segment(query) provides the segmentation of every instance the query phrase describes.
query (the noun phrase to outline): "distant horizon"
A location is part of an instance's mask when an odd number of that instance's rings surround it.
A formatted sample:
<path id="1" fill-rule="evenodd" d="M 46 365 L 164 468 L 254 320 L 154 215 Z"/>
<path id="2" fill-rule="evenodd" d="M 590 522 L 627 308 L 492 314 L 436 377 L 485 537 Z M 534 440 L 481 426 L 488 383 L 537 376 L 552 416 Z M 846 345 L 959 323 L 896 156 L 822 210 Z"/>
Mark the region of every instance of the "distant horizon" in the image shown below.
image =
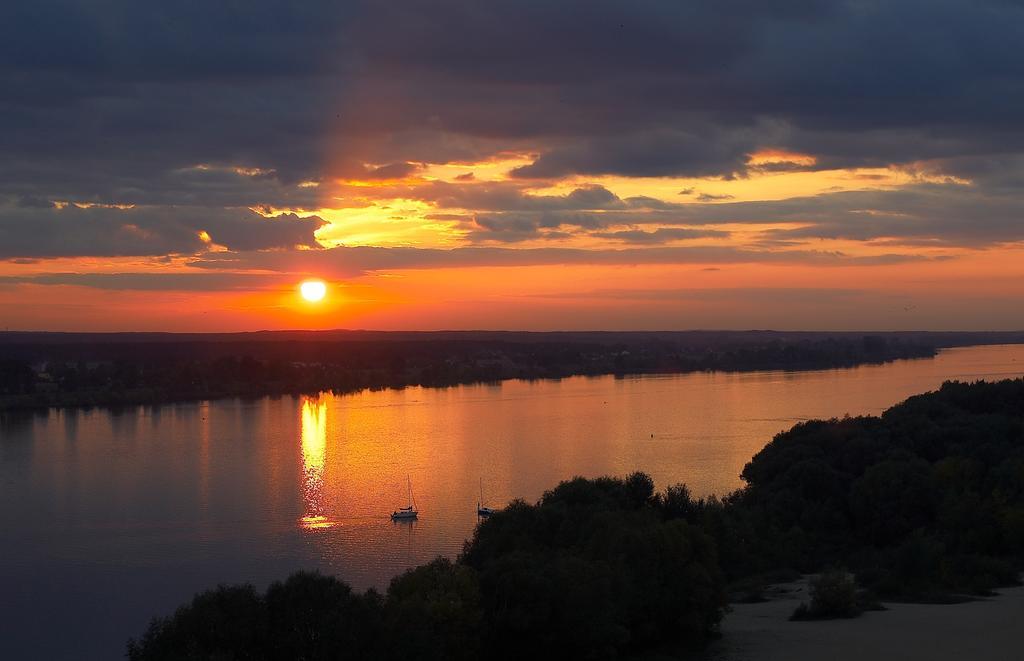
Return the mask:
<path id="1" fill-rule="evenodd" d="M 990 334 L 1003 335 L 1024 334 L 1024 327 L 1005 329 L 970 329 L 960 328 L 938 329 L 913 328 L 907 329 L 853 328 L 836 329 L 756 328 L 686 328 L 678 329 L 656 328 L 640 329 L 592 328 L 566 329 L 466 328 L 417 328 L 401 329 L 345 328 L 306 329 L 300 328 L 264 329 L 226 331 L 93 330 L 0 329 L 0 336 L 11 335 L 52 334 L 57 335 L 195 335 L 199 336 L 218 335 L 291 334 L 371 333 L 386 334 L 471 334 L 475 333 L 542 334 L 714 334 L 772 333 L 785 334 L 850 334 L 871 333 L 894 334 Z"/>

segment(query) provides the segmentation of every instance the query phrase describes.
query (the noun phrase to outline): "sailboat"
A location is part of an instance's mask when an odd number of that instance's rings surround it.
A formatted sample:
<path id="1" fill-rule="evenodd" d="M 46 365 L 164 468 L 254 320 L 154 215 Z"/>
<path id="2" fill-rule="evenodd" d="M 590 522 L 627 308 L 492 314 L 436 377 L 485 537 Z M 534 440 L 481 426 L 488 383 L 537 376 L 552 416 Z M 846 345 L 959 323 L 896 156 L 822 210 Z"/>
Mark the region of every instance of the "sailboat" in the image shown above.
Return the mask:
<path id="1" fill-rule="evenodd" d="M 479 517 L 488 517 L 499 510 L 493 508 L 482 506 L 482 478 L 480 478 L 480 498 L 478 501 L 478 506 L 477 513 Z"/>
<path id="2" fill-rule="evenodd" d="M 408 491 L 408 499 L 409 505 L 398 509 L 391 514 L 391 518 L 393 521 L 402 520 L 413 520 L 418 518 L 418 512 L 416 508 L 411 488 L 411 479 L 407 475 Z"/>

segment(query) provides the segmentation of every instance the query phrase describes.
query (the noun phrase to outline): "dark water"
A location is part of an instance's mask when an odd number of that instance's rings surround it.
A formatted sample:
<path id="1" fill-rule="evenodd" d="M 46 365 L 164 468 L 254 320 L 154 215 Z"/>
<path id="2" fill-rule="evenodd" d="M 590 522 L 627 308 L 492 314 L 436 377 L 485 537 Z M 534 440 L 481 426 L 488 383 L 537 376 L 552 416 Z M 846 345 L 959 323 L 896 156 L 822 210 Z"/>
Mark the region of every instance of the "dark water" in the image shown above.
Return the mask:
<path id="1" fill-rule="evenodd" d="M 778 432 L 806 418 L 877 413 L 912 394 L 934 389 L 947 379 L 995 379 L 1024 375 L 1024 345 L 950 349 L 934 359 L 830 371 L 587 378 L 434 389 L 415 388 L 314 398 L 272 398 L 133 408 L 126 411 L 53 411 L 41 415 L 2 419 L 0 444 L 0 659 L 106 659 L 122 657 L 125 639 L 141 633 L 152 615 L 168 613 L 198 590 L 223 582 L 252 582 L 261 587 L 301 567 L 333 572 L 358 587 L 384 586 L 392 575 L 440 554 L 455 555 L 475 525 L 482 482 L 484 503 L 497 507 L 518 496 L 532 501 L 563 478 L 646 470 L 660 487 L 684 480 L 698 493 L 725 492 L 740 486 L 738 474 L 750 457 Z M 422 516 L 413 524 L 393 524 L 387 514 L 405 504 L 407 476 Z"/>

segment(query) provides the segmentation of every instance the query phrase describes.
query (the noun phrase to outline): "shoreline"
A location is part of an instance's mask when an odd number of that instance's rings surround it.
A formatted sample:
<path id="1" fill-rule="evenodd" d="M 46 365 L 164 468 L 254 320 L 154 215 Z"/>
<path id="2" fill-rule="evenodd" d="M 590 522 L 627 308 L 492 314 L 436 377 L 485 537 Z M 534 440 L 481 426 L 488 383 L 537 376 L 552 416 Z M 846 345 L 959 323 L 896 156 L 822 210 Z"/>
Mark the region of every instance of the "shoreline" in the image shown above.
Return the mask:
<path id="1" fill-rule="evenodd" d="M 774 585 L 766 591 L 768 601 L 751 604 L 732 604 L 722 623 L 721 638 L 709 644 L 698 658 L 702 661 L 861 661 L 867 659 L 911 661 L 962 661 L 966 659 L 985 659 L 989 661 L 1011 661 L 1020 658 L 1019 624 L 1024 621 L 1024 586 L 999 588 L 994 596 L 952 604 L 926 604 L 883 601 L 886 610 L 865 612 L 857 618 L 807 621 L 789 621 L 789 616 L 801 602 L 807 600 L 807 578 L 792 583 Z"/>
<path id="2" fill-rule="evenodd" d="M 329 393 L 336 395 L 345 395 L 369 391 L 414 388 L 442 389 L 463 386 L 500 384 L 509 381 L 553 381 L 581 377 L 587 378 L 691 375 L 703 373 L 744 374 L 758 372 L 798 373 L 852 369 L 869 366 L 881 366 L 901 361 L 934 360 L 942 351 L 975 346 L 1001 346 L 997 345 L 967 345 L 951 347 L 936 347 L 931 355 L 916 355 L 896 356 L 878 360 L 867 360 L 820 365 L 774 366 L 753 366 L 746 368 L 717 367 L 694 369 L 660 369 L 588 372 L 580 371 L 554 375 L 510 375 L 492 379 L 470 378 L 438 383 L 411 380 L 399 383 L 374 383 L 342 388 L 280 389 L 269 388 L 257 389 L 233 388 L 214 392 L 178 393 L 170 394 L 144 387 L 126 392 L 95 391 L 89 392 L 48 392 L 25 395 L 0 396 L 0 414 L 28 413 L 54 409 L 115 409 L 127 407 L 168 405 L 232 399 L 259 399 L 265 397 L 298 397 Z"/>

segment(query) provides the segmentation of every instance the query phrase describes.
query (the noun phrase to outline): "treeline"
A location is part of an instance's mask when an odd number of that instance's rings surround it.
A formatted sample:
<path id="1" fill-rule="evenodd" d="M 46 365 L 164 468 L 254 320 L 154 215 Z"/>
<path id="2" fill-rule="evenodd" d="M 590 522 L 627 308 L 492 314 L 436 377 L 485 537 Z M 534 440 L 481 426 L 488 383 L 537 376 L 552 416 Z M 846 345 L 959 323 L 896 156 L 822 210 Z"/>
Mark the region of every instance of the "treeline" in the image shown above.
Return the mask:
<path id="1" fill-rule="evenodd" d="M 455 563 L 441 559 L 396 578 L 385 593 L 356 594 L 336 579 L 300 573 L 260 594 L 249 587 L 222 587 L 200 595 L 169 618 L 156 620 L 140 640 L 129 643 L 129 657 L 135 661 L 159 659 L 270 659 L 397 658 L 437 659 L 674 658 L 694 649 L 716 631 L 730 586 L 749 585 L 789 571 L 814 572 L 839 567 L 853 571 L 862 587 L 885 599 L 948 601 L 987 594 L 995 587 L 1015 583 L 1024 559 L 1024 379 L 994 383 L 947 383 L 937 392 L 914 397 L 879 416 L 807 422 L 779 435 L 744 468 L 746 487 L 724 498 L 694 498 L 683 484 L 655 494 L 651 480 L 640 472 L 625 478 L 571 479 L 545 494 L 535 506 L 518 500 L 480 524 Z"/>
<path id="2" fill-rule="evenodd" d="M 226 397 L 316 393 L 323 391 L 348 392 L 368 388 L 438 386 L 517 379 L 542 379 L 584 375 L 663 373 L 715 370 L 812 369 L 841 367 L 936 355 L 935 345 L 898 336 L 778 336 L 771 334 L 738 335 L 730 341 L 703 339 L 696 345 L 686 344 L 682 336 L 613 334 L 611 343 L 557 340 L 557 333 L 548 341 L 518 341 L 468 339 L 345 341 L 124 342 L 35 344 L 26 342 L 0 346 L 0 409 L 85 405 L 125 405 Z"/>
<path id="3" fill-rule="evenodd" d="M 735 577 L 782 566 L 811 571 L 841 563 L 855 572 L 860 583 L 883 598 L 934 601 L 954 599 L 959 595 L 984 595 L 995 587 L 1015 582 L 1024 557 L 1024 379 L 989 383 L 945 383 L 939 391 L 914 397 L 878 416 L 802 423 L 779 435 L 753 458 L 741 474 L 748 486 L 722 501 L 700 501 L 684 518 L 715 533 L 727 572 Z"/>
<path id="4" fill-rule="evenodd" d="M 637 473 L 626 479 L 575 480 L 561 484 L 533 506 L 517 500 L 479 526 L 456 564 L 442 558 L 394 578 L 384 596 L 372 590 L 359 595 L 335 578 L 301 572 L 259 594 L 251 586 L 221 587 L 199 595 L 169 618 L 155 620 L 140 640 L 128 642 L 128 656 L 132 661 L 199 659 L 356 659 L 433 660 L 612 659 L 658 651 L 675 652 L 700 643 L 715 631 L 725 607 L 724 580 L 718 568 L 712 538 L 686 522 L 662 518 L 649 476 Z"/>

